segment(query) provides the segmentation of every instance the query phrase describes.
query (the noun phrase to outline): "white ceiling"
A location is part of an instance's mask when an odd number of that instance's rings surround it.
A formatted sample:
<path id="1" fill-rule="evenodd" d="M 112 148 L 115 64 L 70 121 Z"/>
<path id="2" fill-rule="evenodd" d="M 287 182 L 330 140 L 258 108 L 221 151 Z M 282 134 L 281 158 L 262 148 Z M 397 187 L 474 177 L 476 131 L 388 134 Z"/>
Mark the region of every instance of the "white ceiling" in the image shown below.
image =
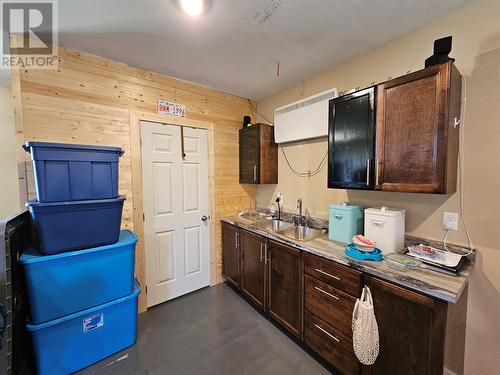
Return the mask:
<path id="1" fill-rule="evenodd" d="M 462 6 L 471 0 L 213 0 L 209 11 L 196 19 L 180 12 L 172 0 L 59 0 L 59 35 L 60 45 L 106 57 L 137 67 L 205 85 L 248 98 L 260 99 L 306 78 L 330 66 L 383 43 Z M 276 77 L 277 61 L 280 61 L 280 76 Z M 429 40 L 429 54 L 433 46 Z"/>

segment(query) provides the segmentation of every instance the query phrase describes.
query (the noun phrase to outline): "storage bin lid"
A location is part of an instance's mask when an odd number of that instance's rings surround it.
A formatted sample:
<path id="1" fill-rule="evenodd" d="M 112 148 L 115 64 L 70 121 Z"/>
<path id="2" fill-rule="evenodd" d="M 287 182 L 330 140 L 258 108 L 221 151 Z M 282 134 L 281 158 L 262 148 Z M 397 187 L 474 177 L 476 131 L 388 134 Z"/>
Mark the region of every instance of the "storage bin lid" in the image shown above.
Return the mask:
<path id="1" fill-rule="evenodd" d="M 353 211 L 361 211 L 363 210 L 363 206 L 359 204 L 352 204 L 348 202 L 342 202 L 344 203 L 339 203 L 330 205 L 329 208 L 331 210 L 336 209 L 334 210 Z"/>
<path id="2" fill-rule="evenodd" d="M 132 231 L 128 230 L 121 230 L 118 242 L 110 245 L 101 246 L 88 249 L 74 251 L 62 253 L 51 255 L 42 255 L 33 249 L 29 249 L 24 252 L 20 257 L 19 262 L 22 264 L 29 264 L 41 262 L 49 262 L 58 259 L 63 258 L 67 258 L 76 256 L 80 256 L 91 253 L 102 251 L 104 251 L 118 247 L 133 245 L 137 242 L 137 237 Z"/>
<path id="3" fill-rule="evenodd" d="M 27 324 L 26 327 L 29 332 L 37 331 L 77 318 L 90 315 L 96 312 L 101 311 L 108 308 L 126 301 L 137 297 L 141 293 L 141 288 L 139 283 L 136 278 L 134 285 L 134 290 L 132 294 L 120 298 L 103 304 L 62 317 L 46 322 L 39 324 Z"/>
<path id="4" fill-rule="evenodd" d="M 22 146 L 25 151 L 30 152 L 32 146 L 33 147 L 55 148 L 70 149 L 88 150 L 97 151 L 102 151 L 119 153 L 121 157 L 124 153 L 123 149 L 119 147 L 109 146 L 84 145 L 78 144 L 50 143 L 52 142 L 41 142 L 29 141 Z"/>
<path id="5" fill-rule="evenodd" d="M 102 199 L 81 200 L 67 201 L 45 202 L 40 202 L 36 199 L 27 201 L 25 204 L 26 207 L 45 207 L 64 206 L 71 207 L 77 205 L 86 205 L 90 206 L 100 204 L 115 203 L 126 200 L 125 196 L 121 195 L 116 198 Z"/>
<path id="6" fill-rule="evenodd" d="M 365 209 L 365 215 L 372 215 L 385 216 L 392 217 L 401 216 L 405 215 L 405 209 L 390 208 L 383 206 L 379 208 L 369 208 Z"/>

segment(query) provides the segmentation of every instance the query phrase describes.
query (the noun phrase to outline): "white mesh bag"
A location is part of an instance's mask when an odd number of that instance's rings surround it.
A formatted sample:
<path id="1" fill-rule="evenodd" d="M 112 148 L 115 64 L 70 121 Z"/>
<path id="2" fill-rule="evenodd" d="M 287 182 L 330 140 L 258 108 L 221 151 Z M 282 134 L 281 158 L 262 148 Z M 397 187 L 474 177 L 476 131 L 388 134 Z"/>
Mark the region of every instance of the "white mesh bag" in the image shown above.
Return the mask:
<path id="1" fill-rule="evenodd" d="M 353 311 L 352 325 L 353 337 L 353 345 L 354 351 L 359 361 L 365 365 L 373 365 L 379 353 L 379 336 L 378 327 L 375 316 L 372 296 L 369 288 L 366 285 L 363 289 L 360 299 L 357 300 Z"/>

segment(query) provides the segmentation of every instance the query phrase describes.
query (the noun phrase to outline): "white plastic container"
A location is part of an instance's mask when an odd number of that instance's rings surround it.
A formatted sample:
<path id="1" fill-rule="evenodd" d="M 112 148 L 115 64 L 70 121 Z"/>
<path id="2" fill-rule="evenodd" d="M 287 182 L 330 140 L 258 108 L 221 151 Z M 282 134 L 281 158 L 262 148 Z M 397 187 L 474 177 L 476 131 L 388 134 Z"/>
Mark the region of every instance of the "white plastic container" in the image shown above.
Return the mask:
<path id="1" fill-rule="evenodd" d="M 386 207 L 379 208 L 371 208 L 365 209 L 364 229 L 365 231 L 364 236 L 370 240 L 377 242 L 377 247 L 385 254 L 399 252 L 404 248 L 405 222 L 405 210 L 401 209 L 390 209 Z"/>

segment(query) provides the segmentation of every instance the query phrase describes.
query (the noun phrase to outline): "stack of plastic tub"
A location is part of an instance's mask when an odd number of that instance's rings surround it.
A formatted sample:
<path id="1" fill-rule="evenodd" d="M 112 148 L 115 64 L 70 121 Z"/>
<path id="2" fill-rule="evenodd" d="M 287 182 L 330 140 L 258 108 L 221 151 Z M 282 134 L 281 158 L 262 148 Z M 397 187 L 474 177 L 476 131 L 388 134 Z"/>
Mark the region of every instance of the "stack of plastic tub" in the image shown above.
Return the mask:
<path id="1" fill-rule="evenodd" d="M 53 254 L 114 243 L 118 240 L 124 197 L 118 195 L 118 161 L 124 150 L 117 147 L 94 146 L 39 142 L 28 142 L 22 147 L 31 154 L 33 162 L 37 199 L 26 203 L 31 213 L 39 238 L 38 250 L 43 254 Z"/>
<path id="2" fill-rule="evenodd" d="M 129 230 L 120 230 L 120 225 L 124 198 L 118 195 L 118 161 L 123 152 L 120 148 L 36 142 L 29 142 L 23 147 L 32 154 L 34 167 L 37 199 L 27 202 L 34 223 L 38 238 L 33 249 L 29 249 L 19 257 L 25 271 L 30 309 L 30 320 L 26 326 L 32 335 L 38 374 L 69 374 L 88 366 L 135 343 L 137 323 L 137 301 L 141 286 L 134 279 L 134 262 L 137 237 Z"/>

